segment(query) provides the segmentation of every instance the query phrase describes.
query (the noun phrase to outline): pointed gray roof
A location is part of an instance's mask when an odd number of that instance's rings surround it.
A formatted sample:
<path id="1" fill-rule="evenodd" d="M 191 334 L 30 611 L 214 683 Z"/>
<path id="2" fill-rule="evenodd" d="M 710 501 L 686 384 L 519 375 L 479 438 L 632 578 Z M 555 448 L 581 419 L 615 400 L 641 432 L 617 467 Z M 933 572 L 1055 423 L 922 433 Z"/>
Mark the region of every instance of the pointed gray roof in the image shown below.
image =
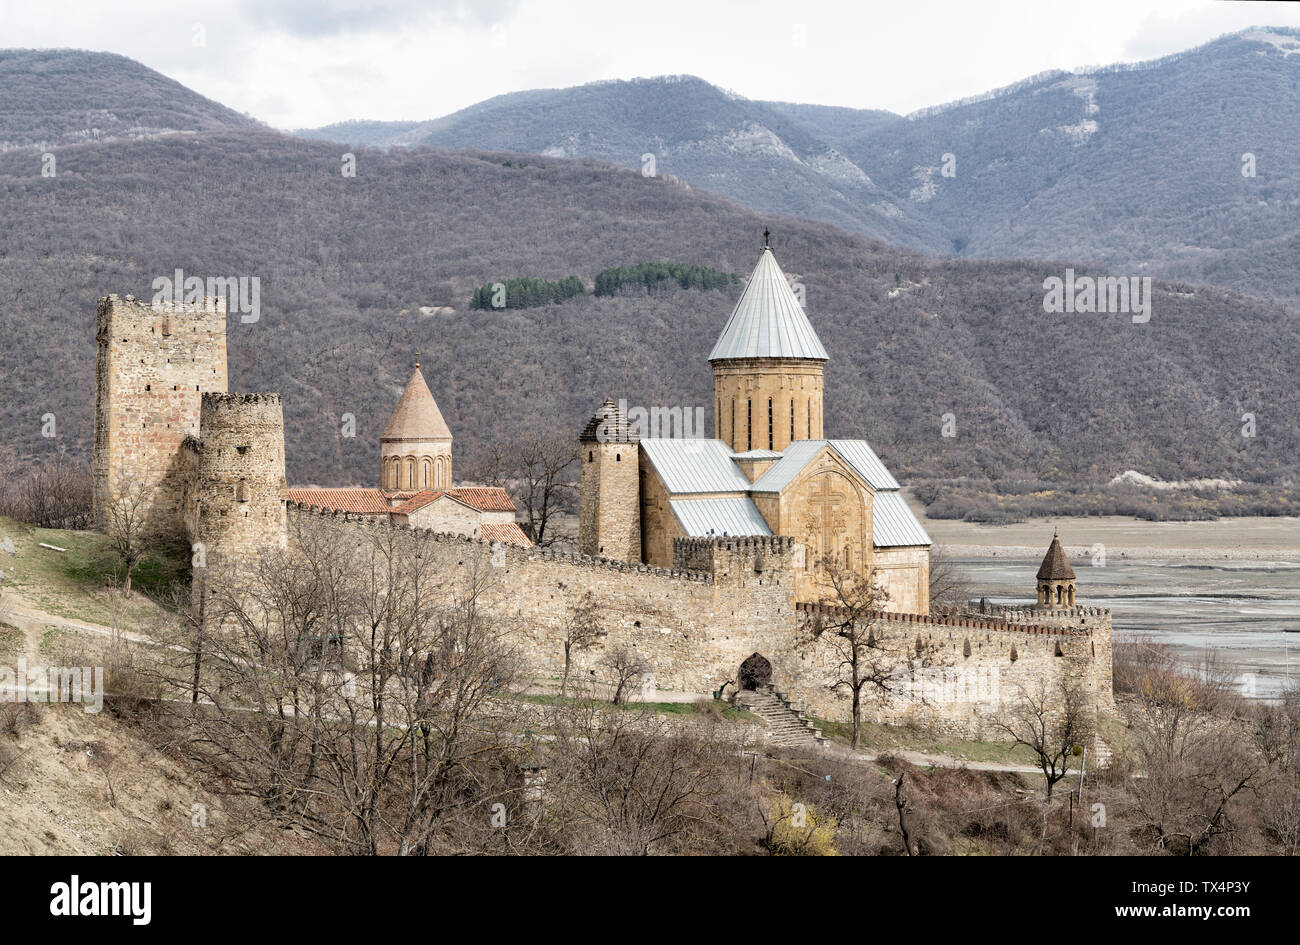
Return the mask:
<path id="1" fill-rule="evenodd" d="M 746 286 L 709 357 L 709 361 L 737 358 L 790 358 L 828 360 L 828 356 L 770 249 L 765 246 Z"/>

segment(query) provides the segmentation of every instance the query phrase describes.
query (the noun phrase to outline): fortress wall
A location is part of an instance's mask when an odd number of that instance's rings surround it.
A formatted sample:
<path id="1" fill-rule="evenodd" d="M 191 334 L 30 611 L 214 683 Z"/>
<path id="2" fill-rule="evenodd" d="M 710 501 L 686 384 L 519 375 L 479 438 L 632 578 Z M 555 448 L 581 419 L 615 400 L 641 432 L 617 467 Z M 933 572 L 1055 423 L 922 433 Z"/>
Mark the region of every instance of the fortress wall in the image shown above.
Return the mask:
<path id="1" fill-rule="evenodd" d="M 136 299 L 111 295 L 100 300 L 97 311 L 97 355 L 93 476 L 93 501 L 96 520 L 103 525 L 110 504 L 124 500 L 133 491 L 143 494 L 149 529 L 168 537 L 183 535 L 182 496 L 186 487 L 186 470 L 180 447 L 187 436 L 198 436 L 202 393 L 227 389 L 226 313 L 224 299 L 207 299 L 201 304 L 171 303 L 150 304 Z"/>
<path id="2" fill-rule="evenodd" d="M 676 544 L 677 561 L 698 566 L 668 570 L 606 559 L 489 543 L 454 535 L 414 530 L 447 574 L 483 572 L 489 576 L 481 603 L 522 642 L 536 679 L 558 679 L 563 669 L 563 638 L 571 610 L 588 591 L 596 598 L 608 633 L 596 648 L 575 654 L 571 679 L 608 679 L 603 662 L 611 649 L 621 644 L 632 648 L 652 666 L 653 688 L 706 695 L 737 678 L 740 662 L 756 651 L 773 663 L 773 683 L 815 716 L 846 722 L 851 718 L 848 694 L 830 691 L 839 659 L 828 639 L 808 643 L 805 631 L 817 608 L 794 603 L 790 539 L 680 539 Z M 1018 697 L 1022 686 L 1036 693 L 1041 680 L 1052 694 L 1060 679 L 1077 679 L 1088 693 L 1096 691 L 1093 623 L 1083 627 L 983 619 L 939 619 L 918 615 L 880 614 L 876 625 L 896 674 L 893 696 L 882 698 L 874 690 L 864 704 L 864 717 L 893 724 L 914 724 L 971 739 L 988 734 L 987 716 Z M 289 506 L 290 522 L 324 521 L 331 527 L 372 530 L 394 527 L 369 518 Z M 921 641 L 922 659 L 916 663 L 916 641 Z"/>

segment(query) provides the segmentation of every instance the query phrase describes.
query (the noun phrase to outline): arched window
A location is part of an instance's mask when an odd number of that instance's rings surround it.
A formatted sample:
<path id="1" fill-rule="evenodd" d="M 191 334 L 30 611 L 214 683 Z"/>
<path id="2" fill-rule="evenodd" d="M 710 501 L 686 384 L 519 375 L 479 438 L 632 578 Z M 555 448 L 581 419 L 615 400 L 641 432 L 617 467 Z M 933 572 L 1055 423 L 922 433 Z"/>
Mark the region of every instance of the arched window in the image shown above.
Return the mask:
<path id="1" fill-rule="evenodd" d="M 768 398 L 768 438 L 769 442 L 768 449 L 771 450 L 774 446 L 774 410 L 772 398 Z"/>
<path id="2" fill-rule="evenodd" d="M 406 461 L 407 483 L 407 488 L 411 489 L 415 488 L 415 466 L 414 459 L 408 457 Z"/>
<path id="3" fill-rule="evenodd" d="M 790 400 L 790 439 L 792 443 L 795 439 L 795 403 L 793 399 Z"/>
<path id="4" fill-rule="evenodd" d="M 422 488 L 427 489 L 431 486 L 431 471 L 432 463 L 429 458 L 425 458 L 422 462 Z"/>
<path id="5" fill-rule="evenodd" d="M 747 432 L 746 451 L 752 450 L 752 400 L 747 400 Z"/>
<path id="6" fill-rule="evenodd" d="M 846 545 L 844 549 L 844 566 L 846 570 L 851 570 L 852 566 L 852 555 L 850 546 Z"/>

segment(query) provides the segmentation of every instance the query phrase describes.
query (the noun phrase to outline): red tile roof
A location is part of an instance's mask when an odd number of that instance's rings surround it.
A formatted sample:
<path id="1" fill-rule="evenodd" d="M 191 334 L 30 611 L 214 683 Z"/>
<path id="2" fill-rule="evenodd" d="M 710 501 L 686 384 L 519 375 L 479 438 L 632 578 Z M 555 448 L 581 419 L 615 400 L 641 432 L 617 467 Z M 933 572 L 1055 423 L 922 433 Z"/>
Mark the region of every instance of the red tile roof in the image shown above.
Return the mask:
<path id="1" fill-rule="evenodd" d="M 525 547 L 531 547 L 532 543 L 517 523 L 509 523 L 507 524 L 482 524 L 479 528 L 479 538 L 488 541 L 498 541 Z"/>
<path id="2" fill-rule="evenodd" d="M 449 490 L 450 494 L 460 499 L 480 511 L 503 511 L 516 512 L 517 508 L 504 488 L 496 487 L 462 487 Z"/>
<path id="3" fill-rule="evenodd" d="M 293 487 L 285 490 L 285 498 L 289 501 L 332 510 L 362 514 L 387 514 L 390 510 L 385 494 L 380 489 L 355 487 L 351 488 L 301 488 Z"/>

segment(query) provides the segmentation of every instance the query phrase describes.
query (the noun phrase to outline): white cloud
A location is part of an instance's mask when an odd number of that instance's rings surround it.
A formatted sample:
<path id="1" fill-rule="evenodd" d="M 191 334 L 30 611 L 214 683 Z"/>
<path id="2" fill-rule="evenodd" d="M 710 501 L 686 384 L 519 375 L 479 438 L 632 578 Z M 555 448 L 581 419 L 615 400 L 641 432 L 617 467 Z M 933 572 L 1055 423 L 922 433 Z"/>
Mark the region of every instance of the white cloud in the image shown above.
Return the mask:
<path id="1" fill-rule="evenodd" d="M 1045 4 L 1037 0 L 917 0 L 904 4 L 850 6 L 840 0 L 663 1 L 619 6 L 603 0 L 279 0 L 239 3 L 200 0 L 182 9 L 168 0 L 133 0 L 109 5 L 89 0 L 46 0 L 39 4 L 12 4 L 2 13 L 6 46 L 89 48 L 128 55 L 216 100 L 281 128 L 309 127 L 347 119 L 430 119 L 504 92 L 601 80 L 688 72 L 749 97 L 907 111 L 989 90 L 1049 69 L 1150 58 L 1193 46 L 1249 25 L 1300 26 L 1300 3 L 1221 4 L 1200 0 L 1094 0 L 1078 4 Z M 192 45 L 196 26 L 203 29 L 207 46 Z"/>

